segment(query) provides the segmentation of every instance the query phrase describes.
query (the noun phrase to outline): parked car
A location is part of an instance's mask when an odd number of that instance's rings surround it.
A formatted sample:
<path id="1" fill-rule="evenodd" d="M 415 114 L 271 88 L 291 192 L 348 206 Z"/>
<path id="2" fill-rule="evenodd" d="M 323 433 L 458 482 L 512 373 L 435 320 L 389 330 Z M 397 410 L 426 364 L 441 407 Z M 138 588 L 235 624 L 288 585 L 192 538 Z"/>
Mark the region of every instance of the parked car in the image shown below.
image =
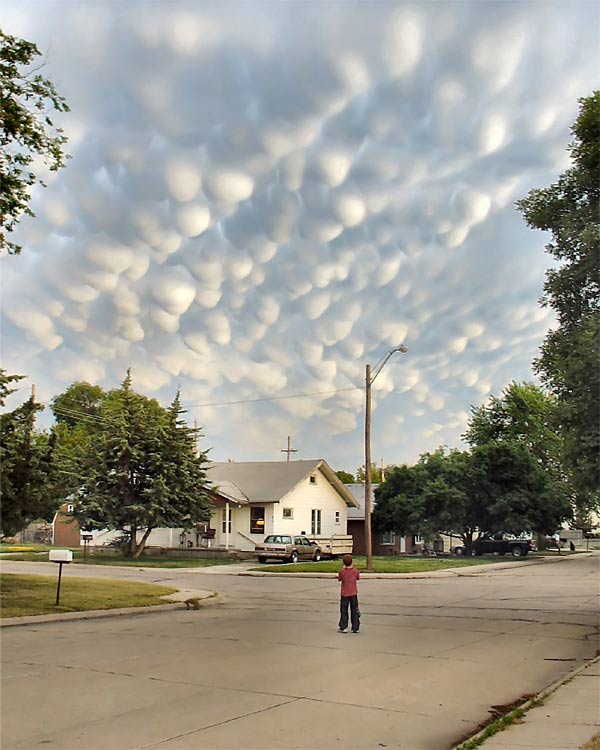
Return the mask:
<path id="1" fill-rule="evenodd" d="M 301 560 L 306 560 L 317 561 L 321 560 L 321 551 L 320 547 L 305 536 L 301 535 L 294 536 L 288 535 L 268 535 L 262 544 L 255 546 L 255 551 L 257 555 L 259 562 L 264 563 L 269 559 L 277 559 L 295 563 Z"/>
<path id="2" fill-rule="evenodd" d="M 530 551 L 534 551 L 537 547 L 531 538 L 517 537 L 501 533 L 493 534 L 485 534 L 473 541 L 470 553 L 475 556 L 479 556 L 483 554 L 494 554 L 502 556 L 509 553 L 515 557 L 526 556 Z M 454 548 L 453 552 L 457 555 L 463 555 L 467 553 L 463 545 Z"/>

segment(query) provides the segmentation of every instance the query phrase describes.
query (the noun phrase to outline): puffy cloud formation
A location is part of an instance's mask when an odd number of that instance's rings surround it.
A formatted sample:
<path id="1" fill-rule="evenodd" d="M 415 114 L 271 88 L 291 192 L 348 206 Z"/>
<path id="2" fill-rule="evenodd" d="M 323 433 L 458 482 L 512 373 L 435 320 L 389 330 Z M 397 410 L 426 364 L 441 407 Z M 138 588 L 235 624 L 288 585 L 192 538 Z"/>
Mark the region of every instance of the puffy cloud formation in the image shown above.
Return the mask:
<path id="1" fill-rule="evenodd" d="M 49 54 L 45 70 L 73 109 L 64 119 L 72 158 L 64 171 L 47 175 L 48 189 L 33 192 L 34 219 L 24 219 L 17 238 L 25 246 L 21 257 L 3 258 L 3 366 L 28 375 L 47 400 L 78 378 L 114 387 L 131 365 L 136 387 L 168 403 L 178 386 L 193 418 L 203 425 L 214 459 L 275 459 L 291 434 L 300 458 L 324 456 L 337 468 L 354 470 L 361 461 L 364 363 L 375 363 L 389 348 L 404 342 L 410 351 L 391 360 L 374 384 L 373 455 L 397 463 L 443 444 L 458 445 L 471 408 L 515 379 L 532 378 L 530 363 L 553 318 L 537 304 L 549 258 L 543 252 L 544 237 L 527 229 L 513 205 L 530 187 L 547 185 L 566 164 L 566 148 L 579 97 L 589 94 L 596 84 L 598 8 L 594 4 L 438 3 L 146 3 L 43 4 L 11 0 L 3 5 L 5 31 L 33 40 Z"/>

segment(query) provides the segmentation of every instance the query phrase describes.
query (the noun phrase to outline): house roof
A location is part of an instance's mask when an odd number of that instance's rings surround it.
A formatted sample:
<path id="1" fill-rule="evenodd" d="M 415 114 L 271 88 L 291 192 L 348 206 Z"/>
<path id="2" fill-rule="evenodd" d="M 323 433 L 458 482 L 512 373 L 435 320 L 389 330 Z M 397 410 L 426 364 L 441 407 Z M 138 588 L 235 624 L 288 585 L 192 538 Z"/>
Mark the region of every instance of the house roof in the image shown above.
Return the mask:
<path id="1" fill-rule="evenodd" d="M 348 520 L 364 520 L 365 516 L 364 499 L 365 486 L 364 483 L 347 484 L 346 487 L 356 501 L 356 506 L 349 509 L 347 514 Z M 380 485 L 376 483 L 371 485 L 373 492 Z M 374 497 L 372 500 L 372 508 L 374 508 L 376 503 Z"/>
<path id="2" fill-rule="evenodd" d="M 281 500 L 308 476 L 318 470 L 323 474 L 349 507 L 356 507 L 357 503 L 355 499 L 324 459 L 264 462 L 218 462 L 210 464 L 207 476 L 211 484 L 211 489 L 224 497 L 240 504 L 257 503 L 275 503 Z"/>

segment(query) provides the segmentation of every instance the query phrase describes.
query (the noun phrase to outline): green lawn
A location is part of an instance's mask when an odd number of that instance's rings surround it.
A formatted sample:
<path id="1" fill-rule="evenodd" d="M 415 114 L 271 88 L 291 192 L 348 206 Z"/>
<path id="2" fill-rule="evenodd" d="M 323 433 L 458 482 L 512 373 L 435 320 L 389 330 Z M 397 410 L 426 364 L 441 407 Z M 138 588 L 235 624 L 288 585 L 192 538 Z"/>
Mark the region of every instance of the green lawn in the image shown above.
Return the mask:
<path id="1" fill-rule="evenodd" d="M 169 587 L 135 582 L 69 577 L 68 570 L 64 568 L 61 582 L 60 601 L 59 607 L 55 606 L 58 575 L 53 577 L 30 575 L 3 574 L 0 578 L 0 617 L 9 617 L 95 610 L 125 607 L 154 606 L 167 603 L 158 597 L 177 591 Z"/>
<path id="2" fill-rule="evenodd" d="M 90 552 L 85 560 L 83 550 L 79 548 L 71 548 L 74 553 L 73 564 L 80 564 L 114 566 L 177 568 L 202 567 L 231 564 L 239 561 L 228 559 L 208 559 L 193 557 L 143 556 L 135 560 L 119 555 L 94 555 Z M 31 547 L 39 547 L 39 549 L 21 553 L 22 547 L 14 547 L 17 553 L 10 556 L 11 561 L 40 562 L 48 560 L 48 551 L 54 548 L 41 545 L 27 545 Z"/>
<path id="3" fill-rule="evenodd" d="M 460 557 L 448 558 L 389 556 L 391 557 L 373 557 L 373 567 L 375 572 L 384 573 L 407 573 L 422 572 L 456 568 L 507 561 L 513 561 L 512 557 L 501 558 L 493 556 L 485 556 L 473 558 L 464 558 Z M 319 562 L 309 562 L 293 564 L 284 564 L 264 565 L 251 569 L 256 571 L 282 573 L 287 572 L 338 572 L 343 566 L 341 560 L 323 560 Z M 360 570 L 364 570 L 366 566 L 366 558 L 356 556 L 353 564 Z"/>

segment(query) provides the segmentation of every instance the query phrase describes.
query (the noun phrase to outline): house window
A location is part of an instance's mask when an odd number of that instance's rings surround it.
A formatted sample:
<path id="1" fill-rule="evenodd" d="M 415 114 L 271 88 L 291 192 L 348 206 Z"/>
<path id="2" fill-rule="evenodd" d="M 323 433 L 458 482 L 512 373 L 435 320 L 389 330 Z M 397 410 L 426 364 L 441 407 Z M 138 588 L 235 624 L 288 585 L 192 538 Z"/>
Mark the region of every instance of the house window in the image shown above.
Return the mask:
<path id="1" fill-rule="evenodd" d="M 231 514 L 229 511 L 229 520 L 227 517 L 228 513 L 228 509 L 224 508 L 222 511 L 222 533 L 226 534 L 227 533 L 231 534 L 232 530 L 231 518 Z"/>
<path id="2" fill-rule="evenodd" d="M 413 543 L 417 544 L 418 543 L 422 543 L 423 541 L 423 537 L 419 535 L 414 535 L 413 538 Z"/>
<path id="3" fill-rule="evenodd" d="M 74 510 L 74 505 L 72 504 L 68 504 L 67 507 L 67 511 L 68 513 L 72 513 Z"/>
<path id="4" fill-rule="evenodd" d="M 321 534 L 321 509 L 311 509 L 311 533 L 313 536 Z"/>
<path id="5" fill-rule="evenodd" d="M 311 484 L 316 484 L 317 482 L 317 480 L 316 475 L 313 474 L 312 476 L 311 474 L 309 480 Z"/>
<path id="6" fill-rule="evenodd" d="M 286 519 L 293 519 L 293 509 L 291 508 L 283 508 L 283 518 Z"/>
<path id="7" fill-rule="evenodd" d="M 265 507 L 250 507 L 250 534 L 263 534 L 265 529 Z"/>
<path id="8" fill-rule="evenodd" d="M 395 531 L 387 531 L 382 533 L 381 538 L 381 545 L 393 545 L 395 542 Z"/>
<path id="9" fill-rule="evenodd" d="M 335 511 L 335 524 L 339 524 L 340 522 L 340 511 Z"/>

